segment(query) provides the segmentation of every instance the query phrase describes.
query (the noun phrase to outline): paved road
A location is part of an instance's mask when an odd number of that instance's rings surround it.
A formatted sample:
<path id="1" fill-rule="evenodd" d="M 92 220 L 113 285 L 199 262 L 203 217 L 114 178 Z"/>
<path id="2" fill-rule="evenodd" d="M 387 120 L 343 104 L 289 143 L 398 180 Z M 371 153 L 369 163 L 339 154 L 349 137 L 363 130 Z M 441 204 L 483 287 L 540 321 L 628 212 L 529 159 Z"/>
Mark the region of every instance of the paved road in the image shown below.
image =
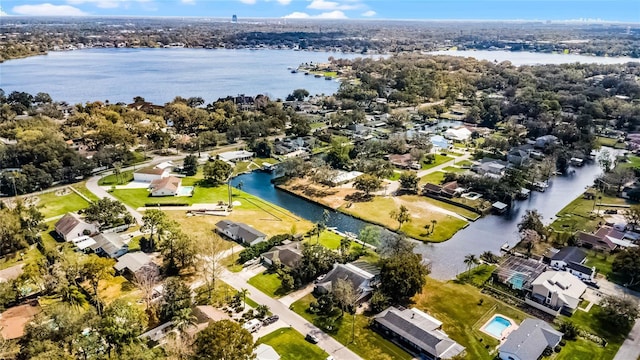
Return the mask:
<path id="1" fill-rule="evenodd" d="M 312 331 L 320 340 L 317 345 L 331 355 L 337 360 L 357 360 L 361 358 L 343 345 L 288 308 L 288 306 L 281 302 L 266 295 L 254 287 L 247 283 L 247 279 L 244 279 L 242 273 L 231 273 L 225 269 L 221 277 L 223 281 L 238 290 L 243 288 L 249 290 L 249 297 L 259 304 L 268 305 L 272 313 L 276 314 L 280 317 L 279 321 L 293 328 L 304 335 Z"/>
<path id="2" fill-rule="evenodd" d="M 635 324 L 622 345 L 619 349 L 616 355 L 613 360 L 633 360 L 640 359 L 640 320 L 636 320 Z"/>

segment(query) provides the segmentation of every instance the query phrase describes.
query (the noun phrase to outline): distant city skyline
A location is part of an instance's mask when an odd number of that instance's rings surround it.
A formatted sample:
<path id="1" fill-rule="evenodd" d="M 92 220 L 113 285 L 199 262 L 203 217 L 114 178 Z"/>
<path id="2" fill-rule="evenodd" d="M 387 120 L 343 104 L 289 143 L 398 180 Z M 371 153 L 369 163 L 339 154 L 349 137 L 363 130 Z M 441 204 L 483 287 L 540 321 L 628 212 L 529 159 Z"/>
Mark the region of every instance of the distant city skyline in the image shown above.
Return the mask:
<path id="1" fill-rule="evenodd" d="M 231 18 L 235 13 L 239 20 L 251 18 L 330 19 L 464 20 L 525 20 L 629 22 L 640 23 L 640 0 L 537 0 L 405 0 L 395 1 L 373 0 L 2 0 L 0 15 L 35 16 L 173 16 Z"/>

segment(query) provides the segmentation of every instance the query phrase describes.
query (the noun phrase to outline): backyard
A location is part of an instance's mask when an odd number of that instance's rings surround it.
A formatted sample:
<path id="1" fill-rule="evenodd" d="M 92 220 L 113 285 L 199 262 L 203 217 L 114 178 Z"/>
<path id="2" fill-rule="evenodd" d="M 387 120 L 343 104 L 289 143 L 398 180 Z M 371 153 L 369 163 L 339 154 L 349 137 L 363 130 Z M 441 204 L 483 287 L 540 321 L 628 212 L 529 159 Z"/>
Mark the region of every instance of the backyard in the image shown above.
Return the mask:
<path id="1" fill-rule="evenodd" d="M 62 193 L 59 190 L 33 196 L 38 198 L 36 205 L 45 218 L 50 218 L 63 215 L 69 212 L 74 212 L 89 206 L 89 203 L 80 196 L 71 190 L 67 190 Z"/>
<path id="2" fill-rule="evenodd" d="M 277 353 L 281 355 L 280 360 L 323 360 L 327 358 L 328 354 L 318 347 L 318 346 L 311 344 L 305 340 L 303 335 L 291 328 L 281 328 L 273 332 L 258 339 L 257 344 L 261 344 L 263 343 L 272 346 Z"/>
<path id="3" fill-rule="evenodd" d="M 587 191 L 595 194 L 595 199 L 586 199 L 582 194 L 558 212 L 556 220 L 550 226 L 557 231 L 582 231 L 591 232 L 597 228 L 598 224 L 602 222 L 603 218 L 594 214 L 594 211 L 602 211 L 611 207 L 605 205 L 625 205 L 630 204 L 624 199 L 607 195 L 592 188 Z"/>

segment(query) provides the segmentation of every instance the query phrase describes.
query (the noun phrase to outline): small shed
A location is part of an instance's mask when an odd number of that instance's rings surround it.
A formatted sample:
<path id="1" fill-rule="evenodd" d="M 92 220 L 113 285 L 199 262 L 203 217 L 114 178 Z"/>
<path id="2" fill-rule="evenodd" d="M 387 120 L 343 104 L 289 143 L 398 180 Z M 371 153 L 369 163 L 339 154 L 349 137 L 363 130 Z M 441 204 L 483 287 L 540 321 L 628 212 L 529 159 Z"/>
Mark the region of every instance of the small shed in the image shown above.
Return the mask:
<path id="1" fill-rule="evenodd" d="M 507 211 L 508 207 L 508 205 L 504 203 L 498 201 L 492 204 L 492 209 L 496 212 L 500 214 L 501 214 Z"/>

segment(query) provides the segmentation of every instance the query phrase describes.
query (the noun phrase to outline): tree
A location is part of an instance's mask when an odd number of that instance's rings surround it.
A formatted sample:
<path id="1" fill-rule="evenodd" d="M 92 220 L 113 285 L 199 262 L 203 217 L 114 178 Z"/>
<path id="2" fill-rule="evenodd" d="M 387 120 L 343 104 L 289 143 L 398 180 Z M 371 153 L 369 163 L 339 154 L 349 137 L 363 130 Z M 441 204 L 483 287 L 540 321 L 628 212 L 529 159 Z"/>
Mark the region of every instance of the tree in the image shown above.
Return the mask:
<path id="1" fill-rule="evenodd" d="M 181 230 L 179 224 L 172 220 L 162 222 L 159 228 L 158 233 L 159 240 L 158 244 L 158 248 L 163 256 L 163 260 L 164 266 L 168 274 L 177 274 L 181 270 L 193 265 L 196 258 L 197 248 L 195 241 Z"/>
<path id="2" fill-rule="evenodd" d="M 365 195 L 368 199 L 370 197 L 370 193 L 379 189 L 381 185 L 382 181 L 381 179 L 372 175 L 368 174 L 363 174 L 357 178 L 354 182 L 354 188 L 365 193 Z"/>
<path id="3" fill-rule="evenodd" d="M 633 286 L 640 283 L 640 247 L 630 247 L 617 254 L 612 265 L 612 270 L 621 275 L 626 279 L 628 286 Z"/>
<path id="4" fill-rule="evenodd" d="M 564 334 L 563 338 L 567 340 L 575 340 L 579 334 L 580 330 L 579 329 L 573 322 L 569 321 L 563 321 L 560 325 L 560 326 L 559 330 Z"/>
<path id="5" fill-rule="evenodd" d="M 634 229 L 639 225 L 640 221 L 640 205 L 631 205 L 624 213 L 625 220 L 627 220 L 628 224 L 632 225 Z"/>
<path id="6" fill-rule="evenodd" d="M 285 132 L 298 137 L 305 136 L 309 134 L 311 130 L 311 126 L 309 120 L 305 117 L 296 114 L 291 117 L 290 124 L 290 128 Z"/>
<path id="7" fill-rule="evenodd" d="M 355 290 L 352 284 L 348 280 L 340 278 L 332 285 L 332 292 L 335 300 L 344 315 L 344 311 L 352 311 L 355 304 L 358 298 L 358 295 Z"/>
<path id="8" fill-rule="evenodd" d="M 132 304 L 122 299 L 117 299 L 107 307 L 100 323 L 99 331 L 109 345 L 109 348 L 115 348 L 117 353 L 120 353 L 124 346 L 136 343 L 140 334 L 143 332 L 147 324 L 147 318 L 143 311 L 138 308 L 135 304 Z"/>
<path id="9" fill-rule="evenodd" d="M 612 168 L 613 163 L 612 159 L 611 154 L 606 148 L 599 153 L 597 160 L 604 173 L 607 173 L 611 171 L 613 167 Z"/>
<path id="10" fill-rule="evenodd" d="M 415 245 L 404 237 L 393 233 L 385 232 L 381 237 L 380 244 L 377 249 L 381 256 L 386 257 L 391 257 L 402 253 L 409 252 L 413 252 Z"/>
<path id="11" fill-rule="evenodd" d="M 214 232 L 210 238 L 202 239 L 198 242 L 199 246 L 198 251 L 199 254 L 197 262 L 198 263 L 197 267 L 200 271 L 204 280 L 207 291 L 207 296 L 210 301 L 212 297 L 212 293 L 215 289 L 216 283 L 224 268 L 222 261 L 225 256 L 225 241 L 217 234 Z"/>
<path id="12" fill-rule="evenodd" d="M 154 236 L 157 231 L 167 219 L 166 213 L 160 210 L 154 209 L 147 209 L 142 218 L 143 224 L 141 228 L 142 231 L 149 231 L 149 251 L 155 251 Z"/>
<path id="13" fill-rule="evenodd" d="M 479 263 L 479 261 L 476 256 L 475 254 L 469 254 L 465 256 L 464 261 L 468 268 L 467 273 L 470 273 L 471 267 Z"/>
<path id="14" fill-rule="evenodd" d="M 194 155 L 189 155 L 185 157 L 183 164 L 183 171 L 185 175 L 189 176 L 193 176 L 197 173 L 198 167 L 198 158 Z"/>
<path id="15" fill-rule="evenodd" d="M 185 332 L 188 327 L 197 324 L 197 318 L 193 313 L 192 308 L 182 308 L 177 311 L 171 319 L 173 323 L 175 329 L 181 334 Z"/>
<path id="16" fill-rule="evenodd" d="M 419 179 L 416 172 L 410 171 L 404 171 L 400 176 L 399 180 L 401 189 L 414 193 L 417 193 Z"/>
<path id="17" fill-rule="evenodd" d="M 133 281 L 136 286 L 142 291 L 143 299 L 147 311 L 151 310 L 153 304 L 152 300 L 153 300 L 154 289 L 157 284 L 160 280 L 160 275 L 158 267 L 154 265 L 147 264 L 135 272 Z"/>
<path id="18" fill-rule="evenodd" d="M 340 255 L 344 257 L 346 256 L 351 245 L 351 239 L 347 237 L 343 237 L 342 239 L 341 237 L 339 248 Z"/>
<path id="19" fill-rule="evenodd" d="M 194 345 L 194 360 L 248 360 L 255 359 L 253 338 L 251 334 L 237 323 L 229 320 L 223 320 L 212 322 L 202 331 L 198 333 Z"/>
<path id="20" fill-rule="evenodd" d="M 604 323 L 608 324 L 613 329 L 619 329 L 620 333 L 626 333 L 631 327 L 636 319 L 639 315 L 638 304 L 632 297 L 626 297 L 604 296 L 600 302 L 601 310 L 599 314 Z"/>
<path id="21" fill-rule="evenodd" d="M 36 94 L 36 95 L 34 98 L 34 102 L 38 104 L 41 104 L 50 103 L 53 101 L 51 97 L 48 93 L 40 92 Z"/>
<path id="22" fill-rule="evenodd" d="M 421 291 L 426 281 L 425 278 L 429 273 L 428 268 L 423 265 L 421 255 L 406 251 L 404 251 L 381 260 L 380 282 L 381 281 L 380 289 L 392 302 L 397 303 L 410 298 Z"/>
<path id="23" fill-rule="evenodd" d="M 398 230 L 400 230 L 403 224 L 411 221 L 411 216 L 409 210 L 403 205 L 402 204 L 398 210 L 392 210 L 390 213 L 391 218 L 395 220 L 399 223 Z"/>
<path id="24" fill-rule="evenodd" d="M 361 229 L 358 235 L 358 240 L 360 240 L 363 244 L 367 244 L 375 246 L 379 245 L 380 239 L 380 228 L 376 226 L 372 225 L 368 225 Z"/>
<path id="25" fill-rule="evenodd" d="M 237 294 L 242 297 L 243 301 L 243 310 L 246 306 L 246 299 L 247 295 L 249 292 L 249 290 L 245 288 L 241 288 L 238 292 Z"/>
<path id="26" fill-rule="evenodd" d="M 526 210 L 523 216 L 521 221 L 518 225 L 518 229 L 520 233 L 528 229 L 532 230 L 539 234 L 542 237 L 546 236 L 547 231 L 542 221 L 542 215 L 538 211 L 534 209 L 535 210 Z"/>
<path id="27" fill-rule="evenodd" d="M 184 309 L 190 309 L 193 305 L 190 288 L 179 278 L 175 277 L 167 279 L 164 285 L 164 290 L 163 301 L 161 307 L 161 319 L 165 321 L 169 321 Z"/>
<path id="28" fill-rule="evenodd" d="M 295 89 L 291 95 L 289 96 L 293 99 L 297 101 L 304 101 L 305 98 L 309 96 L 310 92 L 305 89 Z"/>
<path id="29" fill-rule="evenodd" d="M 123 204 L 119 201 L 107 198 L 103 198 L 95 202 L 91 203 L 83 212 L 87 221 L 90 222 L 95 222 L 99 224 L 100 229 L 104 229 L 113 227 L 124 224 L 130 224 L 134 222 L 133 217 L 128 212 Z"/>
<path id="30" fill-rule="evenodd" d="M 229 164 L 221 160 L 216 160 L 207 162 L 204 166 L 204 179 L 214 185 L 219 185 L 225 183 L 232 173 L 233 169 Z"/>
<path id="31" fill-rule="evenodd" d="M 102 313 L 102 303 L 99 294 L 99 282 L 102 280 L 107 280 L 113 277 L 115 273 L 113 266 L 114 266 L 114 260 L 101 257 L 94 255 L 89 255 L 84 261 L 81 272 L 83 276 L 87 279 L 93 290 L 94 301 L 99 315 Z"/>

